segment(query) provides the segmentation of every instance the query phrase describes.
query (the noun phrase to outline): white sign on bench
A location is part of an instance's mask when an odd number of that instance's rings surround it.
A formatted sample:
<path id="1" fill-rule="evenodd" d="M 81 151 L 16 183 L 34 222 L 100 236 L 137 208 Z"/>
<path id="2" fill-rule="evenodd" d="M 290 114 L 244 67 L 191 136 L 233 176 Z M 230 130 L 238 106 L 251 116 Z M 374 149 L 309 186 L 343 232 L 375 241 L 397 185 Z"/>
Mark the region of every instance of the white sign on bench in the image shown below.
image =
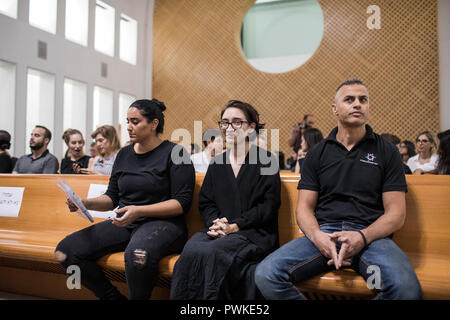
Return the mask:
<path id="1" fill-rule="evenodd" d="M 23 194 L 25 187 L 0 187 L 0 216 L 11 217 L 18 217 L 22 202 Z"/>

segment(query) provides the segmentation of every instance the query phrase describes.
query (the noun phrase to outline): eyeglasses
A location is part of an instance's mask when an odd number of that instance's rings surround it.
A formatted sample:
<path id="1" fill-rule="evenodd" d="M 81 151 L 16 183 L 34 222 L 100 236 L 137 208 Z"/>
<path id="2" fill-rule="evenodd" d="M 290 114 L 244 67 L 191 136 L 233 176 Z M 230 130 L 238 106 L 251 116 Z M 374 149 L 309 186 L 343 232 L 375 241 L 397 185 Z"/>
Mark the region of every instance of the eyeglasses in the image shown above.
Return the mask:
<path id="1" fill-rule="evenodd" d="M 248 123 L 248 121 L 238 120 L 234 120 L 231 122 L 225 121 L 227 120 L 223 120 L 218 122 L 219 128 L 223 130 L 226 130 L 229 126 L 231 123 L 232 128 L 236 130 L 241 128 L 243 123 Z"/>
<path id="2" fill-rule="evenodd" d="M 429 142 L 430 141 L 426 139 L 420 140 L 421 139 L 416 139 L 416 143 L 424 143 L 424 144 Z"/>

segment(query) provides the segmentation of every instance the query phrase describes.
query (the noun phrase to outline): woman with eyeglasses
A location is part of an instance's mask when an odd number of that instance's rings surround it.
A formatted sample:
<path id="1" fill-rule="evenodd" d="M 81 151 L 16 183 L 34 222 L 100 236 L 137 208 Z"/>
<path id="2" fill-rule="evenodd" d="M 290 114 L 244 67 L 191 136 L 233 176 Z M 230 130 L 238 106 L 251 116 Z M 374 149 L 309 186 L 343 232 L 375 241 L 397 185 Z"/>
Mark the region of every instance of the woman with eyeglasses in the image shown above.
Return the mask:
<path id="1" fill-rule="evenodd" d="M 258 146 L 256 142 L 259 131 L 264 126 L 259 121 L 259 114 L 249 103 L 233 100 L 228 102 L 221 113 L 221 119 L 218 123 L 227 145 L 227 150 L 214 158 L 209 166 L 199 194 L 199 209 L 205 228 L 191 237 L 186 244 L 175 266 L 171 283 L 171 299 L 184 300 L 198 299 L 202 300 L 231 299 L 255 299 L 260 297 L 254 282 L 254 271 L 258 262 L 278 247 L 278 209 L 281 203 L 280 194 L 281 189 L 278 162 L 272 154 Z"/>
<path id="2" fill-rule="evenodd" d="M 432 150 L 436 148 L 436 144 L 433 137 L 432 133 L 428 131 L 424 131 L 417 136 L 416 141 L 417 155 L 414 156 L 408 159 L 407 164 L 411 170 L 412 174 L 422 174 L 430 172 L 436 169 L 438 157 Z"/>

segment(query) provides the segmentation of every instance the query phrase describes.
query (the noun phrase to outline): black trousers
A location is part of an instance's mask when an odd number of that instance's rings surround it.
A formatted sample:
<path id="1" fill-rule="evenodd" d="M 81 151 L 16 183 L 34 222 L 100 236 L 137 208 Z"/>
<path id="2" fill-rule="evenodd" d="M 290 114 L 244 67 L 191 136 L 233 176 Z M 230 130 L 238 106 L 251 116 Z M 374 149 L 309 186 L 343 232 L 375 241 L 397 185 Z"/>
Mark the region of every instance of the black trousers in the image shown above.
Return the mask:
<path id="1" fill-rule="evenodd" d="M 169 220 L 152 220 L 132 228 L 124 228 L 115 226 L 109 219 L 99 223 L 71 234 L 62 240 L 58 245 L 55 251 L 59 251 L 66 255 L 66 259 L 60 262 L 63 267 L 67 268 L 71 265 L 77 265 L 81 272 L 81 284 L 93 292 L 98 298 L 111 300 L 124 298 L 120 293 L 117 288 L 112 285 L 96 262 L 101 257 L 110 253 L 125 251 L 125 270 L 129 291 L 129 299 L 149 300 L 158 276 L 158 261 L 165 256 L 176 253 L 180 253 L 187 239 L 187 232 L 186 227 L 177 222 Z"/>

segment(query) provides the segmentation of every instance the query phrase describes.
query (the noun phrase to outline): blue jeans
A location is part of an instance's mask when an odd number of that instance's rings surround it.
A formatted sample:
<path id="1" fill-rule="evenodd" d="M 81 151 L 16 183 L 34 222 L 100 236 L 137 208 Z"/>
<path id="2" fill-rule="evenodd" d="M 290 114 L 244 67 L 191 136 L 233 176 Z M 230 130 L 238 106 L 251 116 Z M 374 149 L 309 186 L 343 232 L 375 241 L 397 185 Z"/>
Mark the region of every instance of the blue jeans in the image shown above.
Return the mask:
<path id="1" fill-rule="evenodd" d="M 327 265 L 328 258 L 324 257 L 312 242 L 306 236 L 292 240 L 265 258 L 257 267 L 255 273 L 255 280 L 257 286 L 266 299 L 279 300 L 283 299 L 298 300 L 306 298 L 295 288 L 294 283 L 310 278 L 315 275 L 333 270 L 336 267 Z M 412 266 L 407 256 L 390 238 L 384 238 L 371 242 L 368 247 L 352 258 L 351 268 L 360 274 L 369 283 L 375 286 L 378 292 L 377 299 L 401 299 L 405 300 L 416 299 L 421 299 L 422 295 L 420 284 Z M 354 231 L 366 228 L 365 226 L 347 222 L 321 224 L 320 228 L 323 232 L 330 233 L 341 231 Z M 374 270 L 379 270 L 379 281 L 376 281 Z"/>

